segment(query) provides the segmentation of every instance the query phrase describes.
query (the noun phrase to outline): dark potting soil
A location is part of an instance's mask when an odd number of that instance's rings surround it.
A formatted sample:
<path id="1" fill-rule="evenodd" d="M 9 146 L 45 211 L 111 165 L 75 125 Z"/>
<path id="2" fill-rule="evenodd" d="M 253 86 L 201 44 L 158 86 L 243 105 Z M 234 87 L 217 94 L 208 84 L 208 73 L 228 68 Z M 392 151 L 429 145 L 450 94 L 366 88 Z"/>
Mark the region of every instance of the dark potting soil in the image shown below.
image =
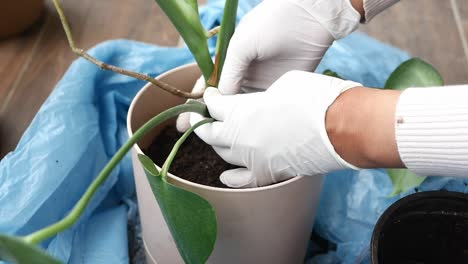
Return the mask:
<path id="1" fill-rule="evenodd" d="M 466 212 L 457 213 L 453 212 L 413 212 L 397 218 L 384 232 L 381 247 L 379 251 L 379 263 L 390 264 L 437 264 L 446 263 L 457 264 L 468 263 L 468 216 Z"/>
<path id="2" fill-rule="evenodd" d="M 189 181 L 209 186 L 227 188 L 219 179 L 220 174 L 226 170 L 233 169 L 238 167 L 227 163 L 219 157 L 212 147 L 203 141 L 193 132 L 182 145 L 179 150 L 169 170 L 172 174 Z M 175 143 L 182 134 L 177 131 L 175 125 L 170 125 L 163 130 L 153 141 L 150 146 L 143 152 L 148 156 L 159 166 L 163 164 Z"/>

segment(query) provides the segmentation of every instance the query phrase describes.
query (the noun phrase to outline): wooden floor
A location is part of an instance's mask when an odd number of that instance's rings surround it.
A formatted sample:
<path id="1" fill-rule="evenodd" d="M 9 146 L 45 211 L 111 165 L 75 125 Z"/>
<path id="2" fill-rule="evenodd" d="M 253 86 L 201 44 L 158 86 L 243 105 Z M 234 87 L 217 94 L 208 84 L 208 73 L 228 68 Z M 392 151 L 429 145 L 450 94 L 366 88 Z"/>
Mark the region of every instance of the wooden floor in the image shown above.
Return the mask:
<path id="1" fill-rule="evenodd" d="M 402 0 L 402 1 L 375 18 L 371 23 L 361 28 L 363 31 L 376 38 L 408 51 L 414 56 L 420 57 L 426 60 L 435 66 L 442 74 L 447 84 L 457 84 L 468 83 L 468 0 Z"/>
<path id="2" fill-rule="evenodd" d="M 21 135 L 25 130 L 39 108 L 75 57 L 69 50 L 57 16 L 53 8 L 50 0 L 46 0 L 47 9 L 40 24 L 16 38 L 0 41 L 0 158 L 10 151 L 14 149 Z M 448 84 L 468 83 L 468 0 L 406 0 L 377 17 L 368 25 L 361 27 L 363 31 L 379 39 L 401 48 L 432 63 L 442 72 Z M 166 45 L 175 45 L 178 39 L 178 35 L 153 1 L 103 0 L 82 0 L 78 1 L 62 0 L 65 11 L 69 18 L 78 45 L 83 48 L 89 48 L 101 41 L 118 38 L 126 38 L 151 43 Z"/>

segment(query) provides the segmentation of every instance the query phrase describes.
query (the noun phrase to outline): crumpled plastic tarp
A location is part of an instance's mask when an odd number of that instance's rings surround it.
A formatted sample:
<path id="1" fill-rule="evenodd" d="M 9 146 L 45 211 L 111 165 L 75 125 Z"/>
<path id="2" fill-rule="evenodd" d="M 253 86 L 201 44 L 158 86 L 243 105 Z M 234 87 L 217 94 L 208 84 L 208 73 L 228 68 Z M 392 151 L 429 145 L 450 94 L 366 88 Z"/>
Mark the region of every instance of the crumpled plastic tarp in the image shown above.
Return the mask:
<path id="1" fill-rule="evenodd" d="M 0 233 L 23 235 L 55 222 L 66 215 L 104 165 L 127 138 L 126 125 L 126 114 L 132 98 L 145 83 L 131 78 L 104 71 L 82 59 L 77 59 L 70 67 L 37 114 L 15 150 L 0 161 Z M 318 234 L 337 245 L 337 251 L 315 256 L 308 260 L 312 263 L 355 263 L 360 254 L 366 251 L 373 226 L 381 213 L 398 198 L 386 198 L 391 191 L 391 184 L 383 170 L 364 170 L 359 172 L 345 171 L 330 174 L 326 179 L 314 228 Z M 128 155 L 102 186 L 77 224 L 70 229 L 41 244 L 49 253 L 70 264 L 87 263 L 128 263 L 127 221 L 136 218 L 135 190 L 130 159 Z M 380 87 L 394 68 L 410 56 L 406 53 L 376 41 L 362 34 L 356 33 L 335 43 L 329 50 L 317 71 L 332 69 L 342 76 L 369 86 Z M 102 43 L 91 49 L 90 53 L 101 60 L 137 71 L 148 73 L 154 76 L 173 68 L 194 61 L 187 48 L 174 48 L 162 47 L 126 40 L 115 40 Z M 466 180 L 446 178 L 430 178 L 419 188 L 423 190 L 446 189 L 467 192 Z M 224 0 L 213 0 L 200 9 L 204 26 L 210 29 L 220 22 Z M 260 0 L 240 0 L 238 19 L 257 4 Z M 210 44 L 212 51 L 215 45 L 213 39 Z"/>

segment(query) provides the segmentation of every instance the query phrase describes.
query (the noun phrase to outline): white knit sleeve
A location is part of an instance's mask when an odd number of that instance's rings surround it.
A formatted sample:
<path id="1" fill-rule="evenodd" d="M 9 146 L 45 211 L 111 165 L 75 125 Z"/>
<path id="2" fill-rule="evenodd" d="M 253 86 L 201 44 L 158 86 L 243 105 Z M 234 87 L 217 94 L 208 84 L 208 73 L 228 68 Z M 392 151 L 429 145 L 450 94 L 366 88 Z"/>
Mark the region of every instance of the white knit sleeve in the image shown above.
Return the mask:
<path id="1" fill-rule="evenodd" d="M 421 176 L 428 176 L 432 175 L 468 177 L 468 85 L 463 86 L 452 86 L 432 88 L 410 88 L 403 92 L 400 96 L 395 115 L 395 129 L 398 148 L 401 159 L 408 169 Z"/>
<path id="2" fill-rule="evenodd" d="M 394 4 L 400 0 L 363 0 L 363 5 L 365 13 L 365 18 L 364 22 L 366 23 L 368 22 L 375 16 L 381 12 Z"/>

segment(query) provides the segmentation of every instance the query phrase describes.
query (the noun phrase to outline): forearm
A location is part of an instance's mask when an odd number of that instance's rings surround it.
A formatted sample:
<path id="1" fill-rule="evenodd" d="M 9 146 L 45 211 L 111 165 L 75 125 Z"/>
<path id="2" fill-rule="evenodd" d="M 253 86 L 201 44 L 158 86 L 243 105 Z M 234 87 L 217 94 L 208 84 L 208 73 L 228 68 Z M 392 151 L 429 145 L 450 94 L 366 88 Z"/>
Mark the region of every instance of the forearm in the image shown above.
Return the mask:
<path id="1" fill-rule="evenodd" d="M 340 95 L 328 109 L 326 117 L 326 127 L 329 138 L 336 151 L 343 159 L 356 166 L 362 168 L 368 168 L 385 167 L 394 168 L 403 167 L 403 164 L 399 157 L 397 145 L 395 140 L 394 117 L 396 107 L 398 99 L 401 93 L 400 91 L 375 89 L 359 87 L 347 91 Z"/>
<path id="2" fill-rule="evenodd" d="M 361 168 L 394 167 L 407 167 L 420 175 L 468 176 L 468 106 L 466 102 L 468 95 L 468 85 L 436 88 L 415 88 L 409 89 L 404 92 L 363 88 L 354 88 L 344 93 L 329 107 L 326 118 L 326 125 L 329 138 L 338 154 L 347 161 Z"/>

